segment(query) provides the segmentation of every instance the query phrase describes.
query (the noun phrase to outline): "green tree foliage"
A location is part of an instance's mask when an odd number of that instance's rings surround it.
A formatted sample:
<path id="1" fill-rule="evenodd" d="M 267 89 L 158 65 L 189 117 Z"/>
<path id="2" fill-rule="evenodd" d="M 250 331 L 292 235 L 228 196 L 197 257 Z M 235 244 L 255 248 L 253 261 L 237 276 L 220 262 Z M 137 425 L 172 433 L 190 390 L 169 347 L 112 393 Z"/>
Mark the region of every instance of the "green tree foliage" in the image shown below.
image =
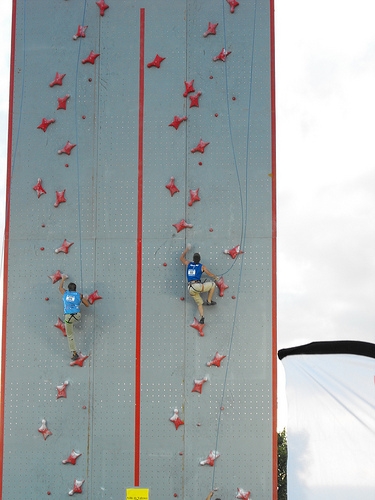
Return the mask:
<path id="1" fill-rule="evenodd" d="M 287 500 L 287 444 L 286 431 L 284 427 L 283 431 L 278 433 L 278 500 Z"/>

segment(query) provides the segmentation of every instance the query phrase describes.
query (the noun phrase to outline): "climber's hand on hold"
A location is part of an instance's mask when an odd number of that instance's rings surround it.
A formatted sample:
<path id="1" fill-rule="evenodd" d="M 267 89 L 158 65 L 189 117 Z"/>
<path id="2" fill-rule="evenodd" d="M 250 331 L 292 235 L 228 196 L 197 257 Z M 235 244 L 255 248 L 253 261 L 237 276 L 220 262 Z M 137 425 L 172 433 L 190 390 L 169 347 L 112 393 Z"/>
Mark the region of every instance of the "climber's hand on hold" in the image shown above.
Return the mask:
<path id="1" fill-rule="evenodd" d="M 189 263 L 189 261 L 185 257 L 187 253 L 191 248 L 191 244 L 188 243 L 185 249 L 182 253 L 180 257 L 180 261 L 185 265 L 188 265 Z"/>
<path id="2" fill-rule="evenodd" d="M 88 299 L 88 295 L 86 294 L 84 295 L 82 295 L 82 299 L 81 299 L 83 304 L 87 307 L 91 306 L 90 305 L 90 303 Z"/>

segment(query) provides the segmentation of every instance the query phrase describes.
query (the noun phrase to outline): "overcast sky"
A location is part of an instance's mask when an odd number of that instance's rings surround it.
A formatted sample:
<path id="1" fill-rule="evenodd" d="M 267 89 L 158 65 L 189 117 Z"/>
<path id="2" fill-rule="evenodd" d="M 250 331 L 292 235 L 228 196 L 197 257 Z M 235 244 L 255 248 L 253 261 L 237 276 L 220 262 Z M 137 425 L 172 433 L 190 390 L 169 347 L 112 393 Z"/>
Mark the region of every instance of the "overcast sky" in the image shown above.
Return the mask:
<path id="1" fill-rule="evenodd" d="M 276 0 L 276 63 L 278 227 L 278 326 L 279 348 L 320 340 L 348 339 L 375 342 L 375 157 L 374 153 L 375 133 L 375 31 L 374 27 L 375 4 L 374 0 L 317 0 L 310 2 L 299 0 Z M 280 423 L 285 421 L 285 403 L 283 391 L 279 390 Z M 285 383 L 282 366 L 279 370 L 279 386 Z"/>
<path id="2" fill-rule="evenodd" d="M 374 156 L 375 114 L 375 0 L 317 0 L 310 2 L 299 0 L 275 0 L 276 33 L 277 171 L 278 206 L 278 324 L 279 348 L 320 340 L 351 339 L 375 342 L 375 160 Z M 2 0 L 0 29 L 0 231 L 4 221 L 4 189 L 6 164 L 11 0 Z M 279 429 L 286 425 L 286 409 L 283 368 L 279 362 Z"/>

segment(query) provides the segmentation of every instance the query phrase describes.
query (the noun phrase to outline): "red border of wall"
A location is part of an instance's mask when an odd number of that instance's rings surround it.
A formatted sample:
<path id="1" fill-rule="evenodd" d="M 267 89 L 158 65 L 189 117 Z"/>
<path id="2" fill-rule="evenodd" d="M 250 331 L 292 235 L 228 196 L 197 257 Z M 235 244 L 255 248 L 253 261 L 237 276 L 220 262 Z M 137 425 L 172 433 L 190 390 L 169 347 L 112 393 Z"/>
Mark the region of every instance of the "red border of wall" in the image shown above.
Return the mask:
<path id="1" fill-rule="evenodd" d="M 9 236 L 10 212 L 10 191 L 12 167 L 12 156 L 13 138 L 12 134 L 13 114 L 14 84 L 15 50 L 16 24 L 16 8 L 17 0 L 13 0 L 12 11 L 11 55 L 10 60 L 10 75 L 9 98 L 8 131 L 7 164 L 6 198 L 5 217 L 4 250 L 3 277 L 3 299 L 2 322 L 2 334 L 1 349 L 2 353 L 1 364 L 0 410 L 0 451 L 1 455 L 0 460 L 0 498 L 2 498 L 3 486 L 3 469 L 4 447 L 4 427 L 5 395 L 6 351 L 6 338 L 7 310 L 8 296 L 7 292 L 8 276 Z"/>
<path id="2" fill-rule="evenodd" d="M 278 446 L 277 423 L 277 238 L 276 212 L 277 210 L 276 187 L 276 109 L 275 86 L 275 28 L 274 5 L 274 0 L 270 0 L 270 53 L 271 95 L 271 138 L 272 170 L 271 176 L 272 182 L 272 423 L 273 433 L 272 448 L 273 470 L 273 500 L 277 500 L 278 472 Z"/>

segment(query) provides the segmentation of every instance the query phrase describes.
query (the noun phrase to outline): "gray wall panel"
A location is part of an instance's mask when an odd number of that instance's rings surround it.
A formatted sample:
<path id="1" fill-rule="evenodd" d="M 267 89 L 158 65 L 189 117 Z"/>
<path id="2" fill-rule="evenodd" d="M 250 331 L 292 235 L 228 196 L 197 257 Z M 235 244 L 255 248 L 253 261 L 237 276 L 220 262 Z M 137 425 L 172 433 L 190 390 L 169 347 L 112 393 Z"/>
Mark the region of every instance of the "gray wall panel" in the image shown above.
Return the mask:
<path id="1" fill-rule="evenodd" d="M 273 319 L 272 212 L 270 16 L 269 1 L 241 2 L 232 15 L 227 2 L 187 0 L 171 2 L 112 0 L 102 18 L 94 1 L 16 1 L 16 37 L 12 129 L 9 219 L 7 279 L 4 428 L 3 499 L 41 498 L 48 492 L 59 498 L 68 494 L 75 478 L 84 480 L 82 499 L 125 498 L 126 488 L 133 487 L 138 464 L 140 471 L 140 486 L 150 489 L 150 498 L 157 500 L 175 496 L 189 500 L 204 498 L 214 485 L 222 499 L 235 497 L 238 486 L 251 491 L 253 500 L 274 499 L 272 445 L 273 434 L 272 339 Z M 187 242 L 202 254 L 202 262 L 229 285 L 222 298 L 215 294 L 216 308 L 205 309 L 204 337 L 190 326 L 198 310 L 186 291 L 185 268 L 178 259 Z M 89 356 L 82 367 L 70 367 L 67 340 L 53 324 L 63 316 L 61 294 L 48 277 L 60 269 L 87 295 L 95 290 L 103 297 L 88 309 L 82 307 L 82 322 L 75 326 L 77 348 Z M 142 235 L 138 232 L 139 205 L 139 103 L 144 100 L 143 140 Z M 144 94 L 140 94 L 140 11 L 144 8 Z M 199 107 L 190 107 L 190 97 L 183 98 L 184 82 L 194 79 L 195 92 L 200 91 Z M 75 466 L 61 463 L 73 449 L 82 453 Z M 199 465 L 216 448 L 220 454 L 214 467 Z M 239 244 L 245 253 L 234 260 L 223 252 Z M 74 242 L 67 255 L 53 252 L 65 239 Z M 56 386 L 68 380 L 67 398 L 56 399 Z M 37 432 L 44 418 L 53 434 L 45 439 Z M 56 154 L 68 140 L 76 145 L 69 156 Z M 224 46 L 232 52 L 225 62 L 212 60 Z M 219 23 L 216 36 L 203 37 L 209 22 Z M 201 138 L 210 143 L 203 154 L 191 152 Z M 176 430 L 170 419 L 176 407 L 184 424 Z M 43 117 L 56 120 L 45 133 L 37 128 Z M 48 87 L 57 72 L 66 74 L 62 86 Z M 220 367 L 207 366 L 217 352 L 226 356 Z M 81 63 L 91 50 L 100 54 L 94 65 Z M 198 188 L 201 200 L 189 206 L 189 190 Z M 47 193 L 38 198 L 33 188 L 40 177 Z M 57 110 L 57 98 L 70 94 L 66 110 Z M 173 176 L 179 191 L 172 197 L 165 186 Z M 65 190 L 66 201 L 55 209 L 55 192 Z M 194 226 L 178 233 L 173 225 L 183 219 Z M 72 39 L 80 24 L 88 25 L 85 38 Z M 188 117 L 177 130 L 169 125 L 176 115 Z M 195 381 L 208 377 L 201 394 L 192 391 Z M 136 420 L 137 382 L 140 386 L 140 429 Z M 142 293 L 141 328 L 137 323 L 139 285 Z M 165 59 L 158 68 L 146 66 L 158 54 Z M 137 431 L 140 438 L 139 465 L 135 454 Z M 141 358 L 136 360 L 137 339 L 141 336 Z M 137 379 L 137 360 L 140 364 L 141 378 Z"/>

